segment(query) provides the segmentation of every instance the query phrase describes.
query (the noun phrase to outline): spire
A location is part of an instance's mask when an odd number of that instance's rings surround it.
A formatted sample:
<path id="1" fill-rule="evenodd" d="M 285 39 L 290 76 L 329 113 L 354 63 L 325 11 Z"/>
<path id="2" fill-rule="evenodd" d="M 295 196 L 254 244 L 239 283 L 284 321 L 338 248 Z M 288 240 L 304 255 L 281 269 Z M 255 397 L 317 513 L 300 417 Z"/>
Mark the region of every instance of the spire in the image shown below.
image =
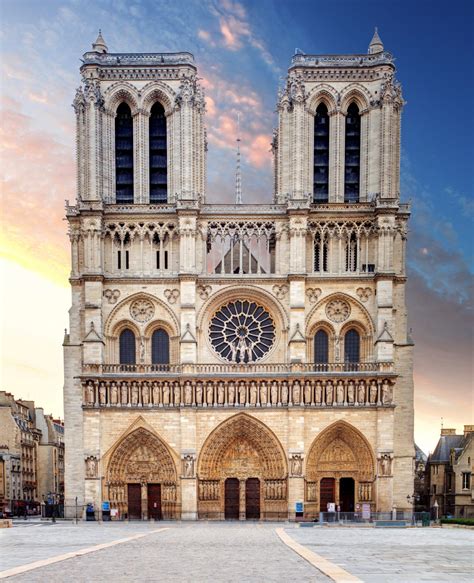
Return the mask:
<path id="1" fill-rule="evenodd" d="M 242 204 L 242 199 L 241 176 L 241 165 L 240 142 L 241 142 L 240 135 L 240 112 L 237 115 L 237 140 L 236 138 L 237 146 L 236 163 L 235 186 L 235 204 Z"/>
<path id="2" fill-rule="evenodd" d="M 101 33 L 101 29 L 99 29 L 98 35 L 96 40 L 92 45 L 92 50 L 99 53 L 106 53 L 108 52 L 108 48 L 103 38 Z"/>
<path id="3" fill-rule="evenodd" d="M 378 29 L 376 26 L 375 29 L 374 34 L 369 46 L 368 50 L 368 54 L 375 54 L 383 51 L 384 47 L 382 42 L 378 33 Z"/>

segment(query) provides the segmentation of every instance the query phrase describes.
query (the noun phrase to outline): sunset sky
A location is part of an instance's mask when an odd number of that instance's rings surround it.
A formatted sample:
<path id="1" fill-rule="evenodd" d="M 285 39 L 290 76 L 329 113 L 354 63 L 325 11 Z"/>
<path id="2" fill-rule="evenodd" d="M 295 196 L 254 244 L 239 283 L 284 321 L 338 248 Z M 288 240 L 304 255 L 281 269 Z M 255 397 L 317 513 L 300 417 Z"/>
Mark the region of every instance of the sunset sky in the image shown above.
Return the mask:
<path id="1" fill-rule="evenodd" d="M 73 96 L 79 83 L 80 56 L 89 49 L 100 27 L 110 52 L 156 52 L 191 51 L 195 56 L 207 97 L 208 157 L 208 201 L 232 201 L 234 182 L 234 157 L 237 112 L 241 112 L 244 202 L 270 202 L 272 194 L 270 140 L 276 121 L 275 108 L 277 91 L 296 47 L 307 53 L 365 53 L 376 25 L 386 48 L 394 54 L 406 101 L 402 124 L 402 201 L 412 200 L 413 215 L 410 223 L 408 305 L 415 346 L 415 440 L 427 452 L 435 448 L 442 416 L 446 427 L 458 428 L 473 422 L 472 367 L 473 218 L 474 214 L 473 181 L 473 4 L 470 0 L 445 2 L 437 0 L 378 1 L 358 0 L 259 0 L 235 2 L 228 0 L 148 0 L 88 0 L 50 1 L 0 0 L 1 36 L 1 115 L 0 120 L 2 369 L 1 388 L 23 398 L 33 399 L 48 412 L 62 416 L 62 338 L 68 325 L 69 291 L 69 246 L 64 218 L 64 199 L 75 200 Z"/>

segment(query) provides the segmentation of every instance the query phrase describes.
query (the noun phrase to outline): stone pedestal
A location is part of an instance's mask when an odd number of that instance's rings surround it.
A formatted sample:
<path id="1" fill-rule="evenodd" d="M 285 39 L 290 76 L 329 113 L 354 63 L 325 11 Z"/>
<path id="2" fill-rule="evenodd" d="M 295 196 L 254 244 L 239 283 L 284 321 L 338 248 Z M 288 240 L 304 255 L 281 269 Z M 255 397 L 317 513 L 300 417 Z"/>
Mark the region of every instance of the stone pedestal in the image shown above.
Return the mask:
<path id="1" fill-rule="evenodd" d="M 197 520 L 197 483 L 196 478 L 181 478 L 181 504 L 182 502 L 181 517 L 182 520 Z"/>

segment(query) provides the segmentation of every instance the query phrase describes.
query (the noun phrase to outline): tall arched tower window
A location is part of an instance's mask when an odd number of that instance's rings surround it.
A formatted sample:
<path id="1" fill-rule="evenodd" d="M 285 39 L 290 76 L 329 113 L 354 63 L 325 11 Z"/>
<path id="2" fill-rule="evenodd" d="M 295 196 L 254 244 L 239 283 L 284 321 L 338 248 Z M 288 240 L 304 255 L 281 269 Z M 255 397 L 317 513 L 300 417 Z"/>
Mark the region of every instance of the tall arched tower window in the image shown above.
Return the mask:
<path id="1" fill-rule="evenodd" d="M 115 154 L 116 176 L 116 202 L 119 203 L 129 204 L 134 202 L 134 196 L 133 187 L 134 179 L 133 156 L 133 121 L 130 108 L 126 103 L 121 103 L 118 108 L 115 120 Z"/>
<path id="2" fill-rule="evenodd" d="M 324 203 L 328 202 L 329 185 L 329 119 L 327 107 L 323 102 L 317 107 L 314 123 L 314 167 L 313 190 L 313 202 L 318 203 Z"/>
<path id="3" fill-rule="evenodd" d="M 127 328 L 122 331 L 119 338 L 120 364 L 136 364 L 136 350 L 135 335 L 132 330 Z"/>
<path id="4" fill-rule="evenodd" d="M 325 330 L 318 330 L 315 335 L 314 340 L 314 363 L 328 363 L 329 352 L 328 347 L 329 349 L 328 335 Z"/>
<path id="5" fill-rule="evenodd" d="M 166 119 L 164 109 L 161 103 L 157 102 L 152 106 L 149 122 L 149 165 L 150 187 L 150 203 L 167 203 L 167 134 Z"/>
<path id="6" fill-rule="evenodd" d="M 359 202 L 360 176 L 360 145 L 361 129 L 359 109 L 356 103 L 351 103 L 348 109 L 346 119 L 345 144 L 345 180 L 344 199 L 346 203 Z"/>
<path id="7" fill-rule="evenodd" d="M 358 363 L 360 360 L 360 336 L 357 330 L 353 329 L 349 329 L 345 335 L 344 340 L 344 359 L 346 363 Z"/>
<path id="8" fill-rule="evenodd" d="M 169 335 L 165 330 L 161 329 L 156 329 L 152 336 L 152 364 L 169 364 Z"/>

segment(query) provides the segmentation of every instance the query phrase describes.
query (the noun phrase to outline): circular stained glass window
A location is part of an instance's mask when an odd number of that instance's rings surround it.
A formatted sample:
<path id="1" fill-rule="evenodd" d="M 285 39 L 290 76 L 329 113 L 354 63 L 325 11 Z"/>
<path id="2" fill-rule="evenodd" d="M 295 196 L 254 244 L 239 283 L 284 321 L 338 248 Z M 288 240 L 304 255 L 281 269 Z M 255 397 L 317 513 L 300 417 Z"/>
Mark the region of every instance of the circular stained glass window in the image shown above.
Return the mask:
<path id="1" fill-rule="evenodd" d="M 211 345 L 218 355 L 229 362 L 238 363 L 249 363 L 258 361 L 266 355 L 272 347 L 275 339 L 275 326 L 272 318 L 266 309 L 254 302 L 237 300 L 221 307 L 215 314 L 210 322 L 209 334 Z"/>

